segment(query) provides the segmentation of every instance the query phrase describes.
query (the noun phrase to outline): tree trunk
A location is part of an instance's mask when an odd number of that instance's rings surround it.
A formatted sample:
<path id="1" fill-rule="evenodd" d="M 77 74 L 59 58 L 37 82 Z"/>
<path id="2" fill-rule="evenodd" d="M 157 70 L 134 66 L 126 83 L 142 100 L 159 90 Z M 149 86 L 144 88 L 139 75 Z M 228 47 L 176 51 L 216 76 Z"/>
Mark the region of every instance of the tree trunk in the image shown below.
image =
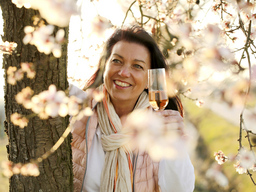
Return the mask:
<path id="1" fill-rule="evenodd" d="M 8 136 L 9 143 L 7 145 L 8 159 L 15 163 L 27 163 L 31 160 L 38 158 L 50 149 L 60 137 L 68 125 L 68 117 L 64 118 L 57 117 L 46 120 L 42 120 L 37 117 L 31 118 L 27 127 L 23 129 L 13 125 L 10 120 L 10 115 L 16 112 L 27 116 L 32 113 L 30 110 L 25 109 L 15 101 L 15 95 L 23 89 L 28 86 L 37 94 L 44 90 L 48 89 L 49 85 L 55 84 L 58 90 L 65 90 L 68 88 L 67 75 L 67 45 L 63 46 L 62 51 L 63 56 L 59 59 L 55 58 L 51 55 L 46 55 L 38 52 L 36 47 L 31 45 L 25 45 L 21 42 L 24 36 L 24 27 L 33 24 L 32 17 L 39 13 L 33 9 L 18 8 L 9 0 L 0 0 L 0 5 L 2 9 L 4 24 L 4 32 L 3 41 L 16 42 L 18 45 L 17 52 L 11 55 L 5 55 L 3 61 L 3 66 L 5 70 L 5 74 L 9 66 L 16 66 L 19 70 L 21 62 L 32 62 L 36 68 L 36 77 L 32 80 L 25 77 L 15 85 L 11 85 L 7 83 L 7 76 L 5 75 L 5 85 L 4 89 L 5 95 L 5 113 L 6 117 L 5 124 L 5 130 Z M 48 191 L 57 192 L 72 191 L 73 187 L 72 158 L 70 142 L 71 142 L 71 135 L 69 135 L 57 151 L 48 158 L 39 164 L 40 175 L 37 177 L 28 177 L 21 175 L 13 175 L 10 179 L 10 191 L 17 192 L 44 192 Z"/>

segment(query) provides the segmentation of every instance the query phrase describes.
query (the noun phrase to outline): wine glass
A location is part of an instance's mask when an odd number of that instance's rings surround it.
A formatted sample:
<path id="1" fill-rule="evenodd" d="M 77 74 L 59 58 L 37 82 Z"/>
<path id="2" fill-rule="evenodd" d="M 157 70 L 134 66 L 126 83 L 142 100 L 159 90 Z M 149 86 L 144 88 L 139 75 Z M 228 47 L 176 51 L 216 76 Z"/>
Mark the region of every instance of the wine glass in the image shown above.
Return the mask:
<path id="1" fill-rule="evenodd" d="M 168 103 L 167 87 L 166 83 L 165 68 L 159 68 L 155 69 L 149 69 L 148 72 L 148 84 L 149 98 L 149 102 L 152 107 L 155 111 L 163 111 L 167 105 Z"/>

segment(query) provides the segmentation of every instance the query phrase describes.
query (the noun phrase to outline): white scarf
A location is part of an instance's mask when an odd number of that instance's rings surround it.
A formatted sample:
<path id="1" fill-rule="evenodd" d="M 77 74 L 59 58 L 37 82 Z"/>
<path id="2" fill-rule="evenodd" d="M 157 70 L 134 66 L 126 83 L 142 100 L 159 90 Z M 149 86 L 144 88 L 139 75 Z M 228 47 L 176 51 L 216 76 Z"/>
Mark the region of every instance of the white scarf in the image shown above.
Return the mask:
<path id="1" fill-rule="evenodd" d="M 104 97 L 103 102 L 100 102 L 97 106 L 97 110 L 99 122 L 99 125 L 101 129 L 102 135 L 101 139 L 103 148 L 106 153 L 104 167 L 101 176 L 101 182 L 100 191 L 103 192 L 132 192 L 133 179 L 132 168 L 132 152 L 130 148 L 126 145 L 128 140 L 127 139 L 128 136 L 121 132 L 122 126 L 121 121 L 119 117 L 116 113 L 113 105 L 110 100 L 109 95 L 103 85 L 98 88 L 104 91 Z M 148 96 L 146 92 L 143 92 L 139 97 L 134 110 L 140 108 L 147 108 L 149 105 Z"/>

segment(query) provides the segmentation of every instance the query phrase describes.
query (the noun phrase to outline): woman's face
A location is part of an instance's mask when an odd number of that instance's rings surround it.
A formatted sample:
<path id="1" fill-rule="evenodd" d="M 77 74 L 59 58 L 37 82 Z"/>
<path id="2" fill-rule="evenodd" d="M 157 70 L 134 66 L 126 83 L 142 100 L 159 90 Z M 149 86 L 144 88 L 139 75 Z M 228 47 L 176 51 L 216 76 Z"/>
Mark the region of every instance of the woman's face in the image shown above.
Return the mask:
<path id="1" fill-rule="evenodd" d="M 150 53 L 148 49 L 144 46 L 136 43 L 132 43 L 124 41 L 119 41 L 113 46 L 111 55 L 107 61 L 105 70 L 104 75 L 104 83 L 107 90 L 114 105 L 115 104 L 121 104 L 125 102 L 131 102 L 134 106 L 139 96 L 147 86 L 147 79 L 148 69 L 150 69 L 151 62 Z"/>

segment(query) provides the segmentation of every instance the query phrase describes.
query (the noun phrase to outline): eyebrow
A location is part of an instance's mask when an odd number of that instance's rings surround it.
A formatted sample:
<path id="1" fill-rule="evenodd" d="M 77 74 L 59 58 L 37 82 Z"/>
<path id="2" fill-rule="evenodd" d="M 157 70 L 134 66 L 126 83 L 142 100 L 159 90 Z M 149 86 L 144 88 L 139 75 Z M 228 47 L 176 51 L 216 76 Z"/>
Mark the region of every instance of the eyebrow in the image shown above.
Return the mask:
<path id="1" fill-rule="evenodd" d="M 143 60 L 137 59 L 136 59 L 133 61 L 141 62 L 145 64 L 147 63 Z M 123 59 L 123 56 L 120 55 L 116 53 L 113 53 L 113 55 L 115 55 Z"/>

